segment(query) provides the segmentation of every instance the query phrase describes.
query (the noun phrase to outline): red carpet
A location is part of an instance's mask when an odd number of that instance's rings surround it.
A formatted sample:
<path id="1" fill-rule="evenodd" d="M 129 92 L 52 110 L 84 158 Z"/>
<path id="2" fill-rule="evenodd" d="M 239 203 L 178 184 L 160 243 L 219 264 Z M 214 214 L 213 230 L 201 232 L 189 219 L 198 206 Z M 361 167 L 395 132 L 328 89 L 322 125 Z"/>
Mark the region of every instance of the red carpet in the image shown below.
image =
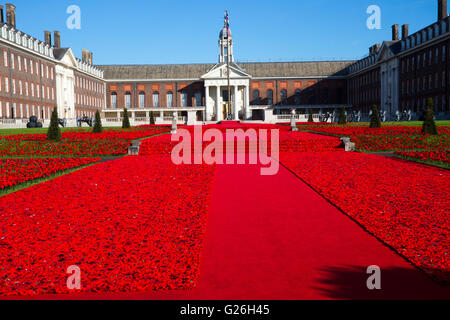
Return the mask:
<path id="1" fill-rule="evenodd" d="M 438 299 L 450 299 L 450 288 L 439 286 L 387 247 L 364 231 L 354 222 L 330 204 L 282 166 L 277 176 L 261 176 L 259 166 L 218 166 L 210 212 L 206 240 L 202 258 L 198 287 L 191 292 L 148 293 L 124 295 L 105 295 L 51 296 L 45 298 L 56 299 L 83 299 L 87 298 L 108 299 Z M 381 291 L 369 291 L 366 286 L 366 267 L 376 264 L 382 268 Z"/>

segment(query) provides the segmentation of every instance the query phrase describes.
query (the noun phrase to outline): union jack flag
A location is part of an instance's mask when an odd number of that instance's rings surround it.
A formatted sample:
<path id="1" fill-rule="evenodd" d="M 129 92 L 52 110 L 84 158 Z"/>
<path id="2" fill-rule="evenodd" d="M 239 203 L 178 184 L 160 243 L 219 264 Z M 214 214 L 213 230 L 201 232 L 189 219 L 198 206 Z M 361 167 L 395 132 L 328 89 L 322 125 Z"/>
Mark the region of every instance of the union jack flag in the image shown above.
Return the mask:
<path id="1" fill-rule="evenodd" d="M 225 19 L 224 23 L 225 21 L 225 26 L 226 26 L 228 31 L 229 27 L 229 17 L 227 9 L 225 12 Z"/>

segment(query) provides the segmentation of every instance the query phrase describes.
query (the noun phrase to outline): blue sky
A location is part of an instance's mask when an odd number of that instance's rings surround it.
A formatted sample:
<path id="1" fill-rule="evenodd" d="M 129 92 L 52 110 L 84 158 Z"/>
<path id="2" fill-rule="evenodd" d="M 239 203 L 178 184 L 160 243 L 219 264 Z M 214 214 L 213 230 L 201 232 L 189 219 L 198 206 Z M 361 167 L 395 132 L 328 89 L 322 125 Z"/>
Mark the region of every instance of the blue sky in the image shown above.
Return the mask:
<path id="1" fill-rule="evenodd" d="M 71 46 L 77 57 L 81 57 L 81 49 L 85 48 L 94 52 L 94 64 L 160 64 L 183 63 L 213 63 L 217 61 L 219 32 L 223 24 L 223 13 L 226 8 L 230 13 L 231 28 L 235 43 L 235 58 L 240 61 L 288 61 L 350 59 L 360 58 L 368 53 L 368 48 L 375 43 L 391 39 L 391 25 L 409 23 L 411 32 L 416 31 L 435 21 L 437 17 L 437 0 L 312 0 L 230 0 L 226 1 L 208 0 L 130 0 L 124 1 L 107 0 L 11 0 L 16 6 L 17 28 L 43 40 L 43 30 L 60 30 L 62 35 L 62 46 Z M 66 26 L 67 15 L 66 10 L 69 5 L 78 5 L 81 9 L 81 30 L 69 30 Z M 366 26 L 366 21 L 369 16 L 366 12 L 368 5 L 378 5 L 381 9 L 381 30 L 369 30 Z"/>

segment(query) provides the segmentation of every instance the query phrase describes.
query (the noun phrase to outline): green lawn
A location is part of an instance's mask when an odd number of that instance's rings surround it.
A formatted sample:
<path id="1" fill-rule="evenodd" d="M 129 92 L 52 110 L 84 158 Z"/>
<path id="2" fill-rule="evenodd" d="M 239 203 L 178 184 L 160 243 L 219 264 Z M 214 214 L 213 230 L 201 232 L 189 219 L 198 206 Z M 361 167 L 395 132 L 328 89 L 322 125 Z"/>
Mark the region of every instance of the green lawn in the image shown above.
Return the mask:
<path id="1" fill-rule="evenodd" d="M 395 126 L 414 127 L 422 127 L 423 123 L 422 121 L 413 121 L 409 122 L 382 122 L 382 126 Z M 360 123 L 348 123 L 342 126 L 353 127 L 351 126 L 358 127 L 367 127 L 371 124 L 367 122 L 367 123 L 362 122 Z M 450 127 L 450 120 L 447 120 L 443 121 L 436 121 L 436 125 L 439 127 Z M 333 125 L 339 126 L 341 126 L 337 124 Z"/>
<path id="2" fill-rule="evenodd" d="M 30 129 L 24 128 L 20 128 L 22 129 L 0 129 L 0 136 L 8 135 L 25 134 L 42 134 L 47 133 L 48 128 L 34 128 Z M 89 127 L 84 127 L 80 128 L 74 127 L 76 128 L 61 128 L 61 132 L 72 131 L 76 130 L 81 131 L 90 131 L 93 129 Z M 119 128 L 111 127 L 106 127 L 108 128 L 104 128 L 104 130 L 113 129 L 117 129 Z"/>

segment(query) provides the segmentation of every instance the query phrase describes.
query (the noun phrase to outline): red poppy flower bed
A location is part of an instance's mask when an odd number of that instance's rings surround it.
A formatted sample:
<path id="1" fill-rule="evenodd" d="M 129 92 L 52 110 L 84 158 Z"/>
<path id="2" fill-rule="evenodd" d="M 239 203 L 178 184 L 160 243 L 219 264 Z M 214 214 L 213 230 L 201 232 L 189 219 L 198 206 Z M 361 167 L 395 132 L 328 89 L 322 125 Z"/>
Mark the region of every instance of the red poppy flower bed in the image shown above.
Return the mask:
<path id="1" fill-rule="evenodd" d="M 68 277 L 67 268 L 73 265 L 80 267 L 82 292 L 121 293 L 127 292 L 194 288 L 197 282 L 199 271 L 199 257 L 205 232 L 211 187 L 215 171 L 214 166 L 186 165 L 174 166 L 168 156 L 126 157 L 118 160 L 105 162 L 32 187 L 0 199 L 0 295 L 35 295 L 53 293 L 69 293 L 66 283 Z"/>
<path id="2" fill-rule="evenodd" d="M 359 153 L 332 152 L 324 153 L 314 153 L 285 153 L 281 155 L 282 163 L 289 168 L 326 198 L 362 225 L 365 229 L 390 246 L 418 267 L 437 279 L 448 283 L 450 279 L 450 175 L 448 170 L 431 167 L 403 160 Z"/>
<path id="3" fill-rule="evenodd" d="M 6 136 L 0 139 L 0 156 L 57 156 L 61 155 L 68 156 L 100 156 L 121 155 L 126 154 L 131 141 L 142 138 L 163 133 L 168 132 L 169 127 L 163 126 L 148 126 L 140 128 L 135 128 L 125 131 L 113 130 L 109 130 L 99 134 L 94 134 L 90 132 L 85 132 L 75 131 L 62 133 L 62 142 L 56 142 L 46 141 L 46 134 L 31 134 Z"/>
<path id="4" fill-rule="evenodd" d="M 450 164 L 450 150 L 445 150 L 447 151 L 434 151 L 412 152 L 396 152 L 396 154 L 406 158 L 410 158 L 419 160 L 428 161 L 430 160 L 445 163 Z"/>
<path id="5" fill-rule="evenodd" d="M 92 163 L 100 161 L 100 158 L 58 158 L 56 159 L 14 159 L 0 160 L 0 190 L 14 186 L 18 184 L 44 177 L 46 177 L 58 172 L 86 165 Z"/>
<path id="6" fill-rule="evenodd" d="M 340 147 L 342 143 L 339 138 L 304 132 L 291 132 L 284 129 L 279 132 L 279 151 L 282 152 L 335 151 L 343 151 Z M 171 154 L 172 150 L 179 142 L 171 142 L 172 135 L 168 134 L 150 138 L 143 140 L 140 149 L 140 155 L 167 154 Z M 242 128 L 245 133 L 247 129 L 254 129 L 256 134 L 251 136 L 252 141 L 256 144 L 256 148 L 259 148 L 258 141 L 261 136 L 259 129 L 266 129 L 263 127 L 256 126 L 249 128 Z M 235 152 L 245 152 L 254 151 L 255 148 L 251 147 L 248 138 L 244 149 L 239 147 L 235 140 Z M 185 128 L 190 132 L 191 138 L 191 153 L 194 152 L 194 137 L 193 127 Z M 271 148 L 271 130 L 267 131 L 267 148 L 269 155 Z M 223 150 L 225 153 L 226 147 L 226 129 L 220 128 L 223 135 Z M 202 151 L 212 142 L 206 141 L 202 141 Z M 202 126 L 203 133 L 209 128 L 217 129 L 212 126 Z M 275 126 L 267 127 L 273 129 L 279 129 Z"/>

